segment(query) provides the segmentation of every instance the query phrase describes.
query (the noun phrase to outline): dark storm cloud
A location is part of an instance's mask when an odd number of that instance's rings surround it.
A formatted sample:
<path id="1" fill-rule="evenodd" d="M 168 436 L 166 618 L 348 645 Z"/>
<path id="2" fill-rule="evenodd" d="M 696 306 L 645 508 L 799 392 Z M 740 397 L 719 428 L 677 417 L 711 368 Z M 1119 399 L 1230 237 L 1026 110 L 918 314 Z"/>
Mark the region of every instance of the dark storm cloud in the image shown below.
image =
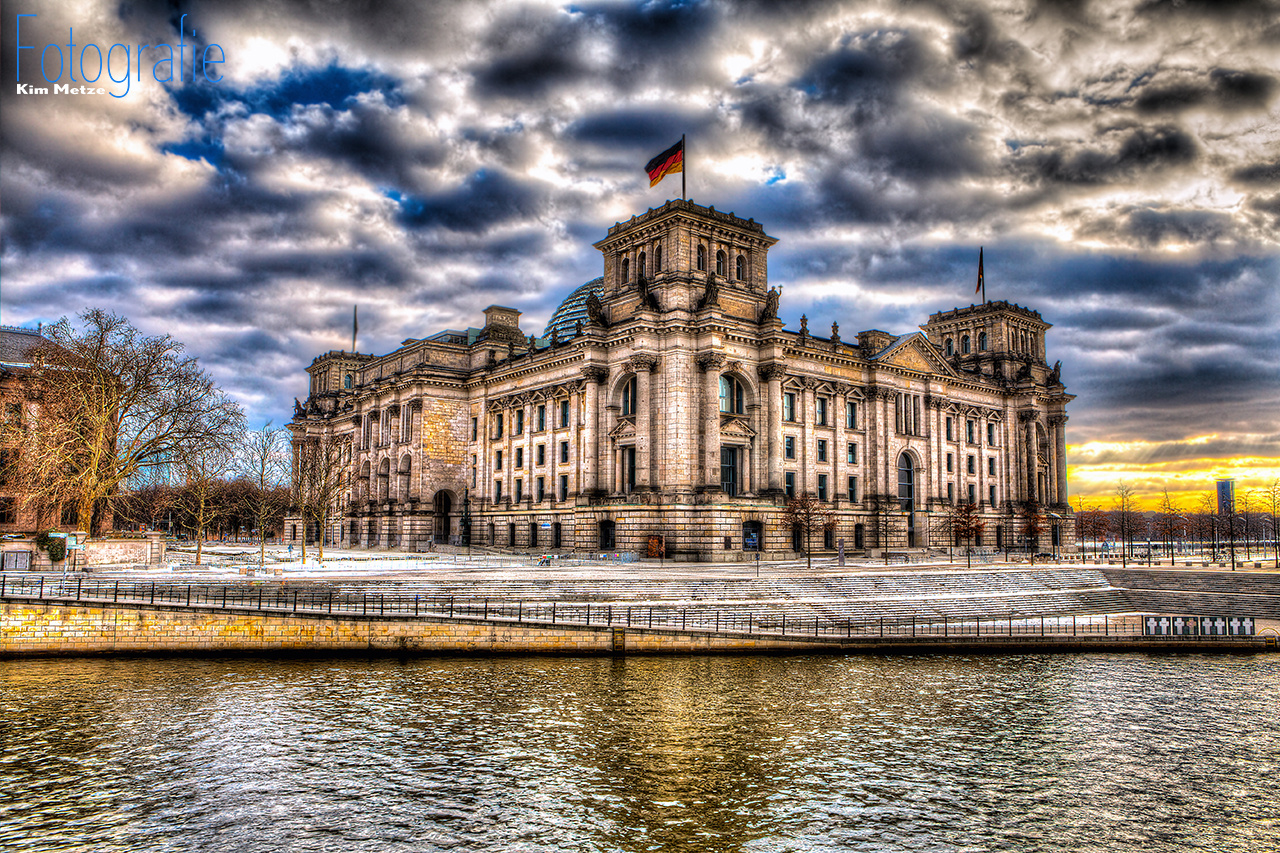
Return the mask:
<path id="1" fill-rule="evenodd" d="M 1277 88 L 1277 81 L 1273 76 L 1255 72 L 1214 68 L 1208 75 L 1178 75 L 1188 79 L 1181 82 L 1164 83 L 1154 82 L 1142 88 L 1134 103 L 1138 111 L 1144 113 L 1176 112 L 1203 105 L 1223 110 L 1250 110 L 1265 109 L 1273 98 Z"/>
<path id="2" fill-rule="evenodd" d="M 430 196 L 395 198 L 401 209 L 401 221 L 410 228 L 427 228 L 439 226 L 454 230 L 477 232 L 520 219 L 535 217 L 545 211 L 546 191 L 532 183 L 498 171 L 485 169 L 470 175 L 464 184 L 450 191 Z"/>
<path id="3" fill-rule="evenodd" d="M 1231 174 L 1231 178 L 1237 182 L 1247 185 L 1268 186 L 1280 185 L 1280 160 L 1269 163 L 1262 163 L 1240 168 Z"/>
<path id="4" fill-rule="evenodd" d="M 1114 136 L 1123 132 L 1124 136 L 1118 147 L 1112 150 L 1087 146 L 1074 151 L 1067 147 L 1029 146 L 1020 148 L 1012 154 L 1012 166 L 1032 178 L 1053 183 L 1089 185 L 1136 178 L 1144 172 L 1189 163 L 1197 158 L 1200 148 L 1191 136 L 1176 126 L 1163 125 L 1150 128 L 1104 131 L 1103 137 Z"/>

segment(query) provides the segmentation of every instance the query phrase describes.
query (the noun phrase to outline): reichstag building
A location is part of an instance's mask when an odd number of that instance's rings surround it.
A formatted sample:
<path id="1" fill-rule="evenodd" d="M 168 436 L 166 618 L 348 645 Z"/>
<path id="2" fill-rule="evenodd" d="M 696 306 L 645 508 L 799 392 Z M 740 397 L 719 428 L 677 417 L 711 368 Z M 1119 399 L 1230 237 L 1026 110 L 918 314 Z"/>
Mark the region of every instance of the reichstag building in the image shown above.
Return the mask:
<path id="1" fill-rule="evenodd" d="M 775 242 L 759 223 L 680 199 L 613 226 L 595 246 L 603 254 L 603 276 L 578 287 L 560 306 L 540 336 L 525 332 L 518 310 L 492 305 L 479 328 L 441 331 L 379 356 L 331 350 L 309 365 L 310 390 L 290 425 L 297 459 L 311 441 L 346 446 L 341 497 L 324 531 L 291 517 L 286 535 L 316 537 L 341 546 L 425 550 L 433 542 L 535 550 L 662 552 L 671 559 L 710 561 L 795 552 L 804 545 L 800 530 L 783 519 L 790 497 L 813 495 L 826 524 L 809 539 L 814 550 L 832 549 L 841 540 L 852 553 L 948 547 L 948 515 L 957 502 L 976 503 L 987 523 L 979 545 L 1051 547 L 1071 544 L 1065 456 L 1066 395 L 1056 366 L 1046 364 L 1044 322 L 1038 312 L 1000 301 L 934 313 L 918 331 L 902 334 L 864 329 L 844 340 L 835 322 L 818 334 L 804 317 L 795 331 L 778 320 L 780 290 L 768 286 L 768 251 Z M 1038 542 L 1026 543 L 1015 507 L 1036 500 L 1046 518 Z"/>

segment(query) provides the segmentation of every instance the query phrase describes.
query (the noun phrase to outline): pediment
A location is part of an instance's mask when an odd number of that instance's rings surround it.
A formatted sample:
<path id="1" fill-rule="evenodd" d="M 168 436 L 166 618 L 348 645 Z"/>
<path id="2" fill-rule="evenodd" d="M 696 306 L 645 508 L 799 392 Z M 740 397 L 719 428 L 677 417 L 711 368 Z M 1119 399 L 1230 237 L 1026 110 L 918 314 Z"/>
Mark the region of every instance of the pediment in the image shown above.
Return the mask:
<path id="1" fill-rule="evenodd" d="M 634 419 L 630 418 L 626 418 L 621 420 L 609 433 L 610 438 L 617 440 L 633 439 L 636 434 Z"/>
<path id="2" fill-rule="evenodd" d="M 721 438 L 731 437 L 745 439 L 755 439 L 756 432 L 745 419 L 730 416 L 726 417 L 722 416 L 721 429 Z"/>
<path id="3" fill-rule="evenodd" d="M 954 372 L 941 355 L 936 350 L 920 333 L 914 333 L 895 343 L 878 357 L 878 361 L 922 373 L 939 373 L 952 376 Z"/>

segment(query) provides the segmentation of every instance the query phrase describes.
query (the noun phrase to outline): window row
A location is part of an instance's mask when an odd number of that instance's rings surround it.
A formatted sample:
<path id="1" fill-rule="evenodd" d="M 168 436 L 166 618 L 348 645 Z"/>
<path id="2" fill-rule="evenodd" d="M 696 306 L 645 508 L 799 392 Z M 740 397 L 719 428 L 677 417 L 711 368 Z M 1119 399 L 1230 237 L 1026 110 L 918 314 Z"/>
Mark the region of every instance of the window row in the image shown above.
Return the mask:
<path id="1" fill-rule="evenodd" d="M 534 449 L 534 465 L 540 466 L 546 464 L 546 444 L 537 444 Z M 516 447 L 514 451 L 513 467 L 518 469 L 525 467 L 524 447 Z M 561 441 L 559 445 L 559 463 L 569 463 L 569 451 L 570 445 L 568 441 Z M 494 455 L 494 470 L 500 472 L 503 468 L 505 450 L 495 450 Z M 477 457 L 472 454 L 472 465 L 476 464 Z"/>
<path id="2" fill-rule="evenodd" d="M 406 405 L 400 407 L 398 412 L 393 414 L 392 409 L 374 410 L 366 413 L 362 421 L 361 440 L 361 448 L 366 449 L 370 448 L 376 439 L 377 446 L 384 446 L 394 442 L 407 443 L 412 442 L 412 427 L 413 421 L 412 408 Z"/>
<path id="3" fill-rule="evenodd" d="M 795 392 L 785 391 L 782 397 L 782 419 L 786 422 L 798 422 L 799 410 L 797 406 L 797 396 Z M 829 397 L 817 396 L 814 402 L 814 421 L 816 426 L 829 426 Z M 854 401 L 847 401 L 844 414 L 845 420 L 845 427 L 849 429 L 857 429 L 858 413 L 858 403 Z"/>
<path id="4" fill-rule="evenodd" d="M 976 457 L 971 454 L 966 456 L 966 473 L 971 474 L 976 474 Z M 996 476 L 996 457 L 987 457 L 987 474 L 990 476 Z M 946 453 L 946 472 L 950 473 L 954 472 L 954 453 Z"/>
<path id="5" fill-rule="evenodd" d="M 817 474 L 816 495 L 817 500 L 824 502 L 830 500 L 829 487 L 829 476 L 825 474 Z M 848 476 L 845 483 L 844 498 L 851 502 L 859 501 L 858 476 Z M 796 497 L 797 472 L 784 472 L 784 492 L 788 499 Z"/>
<path id="6" fill-rule="evenodd" d="M 793 460 L 797 458 L 797 437 L 788 435 L 783 438 L 784 459 Z M 824 439 L 817 439 L 815 443 L 815 450 L 816 462 L 828 462 L 828 441 Z M 858 464 L 858 443 L 851 442 L 846 445 L 846 461 L 850 464 Z"/>
<path id="7" fill-rule="evenodd" d="M 570 426 L 571 405 L 569 399 L 562 399 L 556 404 L 557 420 L 557 428 L 566 428 Z M 533 432 L 542 432 L 547 429 L 548 409 L 547 404 L 540 404 L 534 409 Z M 516 436 L 524 435 L 525 429 L 525 409 L 521 407 L 513 410 L 511 421 L 511 435 Z M 503 411 L 492 413 L 492 421 L 494 428 L 491 439 L 495 440 L 504 438 L 507 420 Z M 478 440 L 479 417 L 472 416 L 470 422 L 470 441 Z"/>
<path id="8" fill-rule="evenodd" d="M 967 355 L 971 353 L 972 349 L 971 338 L 969 334 L 965 334 L 960 337 L 959 350 L 960 354 Z M 951 337 L 947 337 L 944 342 L 944 347 L 945 355 L 949 357 L 956 354 L 956 344 L 955 339 Z M 982 352 L 988 349 L 988 334 L 984 331 L 977 334 L 977 351 Z"/>
<path id="9" fill-rule="evenodd" d="M 536 503 L 547 499 L 546 482 L 545 476 L 537 476 L 534 481 L 534 491 L 530 496 Z M 567 500 L 569 480 L 568 475 L 559 475 L 557 483 L 558 487 L 556 499 L 562 501 Z M 523 478 L 516 478 L 513 483 L 513 492 L 512 499 L 517 502 L 525 500 L 524 483 Z M 498 504 L 503 498 L 503 482 L 499 480 L 494 480 L 493 502 Z"/>
<path id="10" fill-rule="evenodd" d="M 981 444 L 981 434 L 977 422 L 973 419 L 965 419 L 965 441 L 970 444 Z M 986 445 L 995 447 L 997 443 L 997 431 L 995 422 L 987 421 L 986 425 Z M 947 441 L 955 441 L 955 427 L 956 419 L 949 416 L 945 418 L 945 435 Z"/>

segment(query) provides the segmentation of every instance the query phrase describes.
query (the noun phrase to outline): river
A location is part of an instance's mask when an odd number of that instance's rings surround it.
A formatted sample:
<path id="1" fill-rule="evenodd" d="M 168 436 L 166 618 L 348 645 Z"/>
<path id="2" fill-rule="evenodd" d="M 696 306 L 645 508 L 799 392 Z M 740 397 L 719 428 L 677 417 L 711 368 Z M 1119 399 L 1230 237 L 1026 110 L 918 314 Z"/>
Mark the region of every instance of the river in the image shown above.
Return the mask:
<path id="1" fill-rule="evenodd" d="M 306 660 L 159 658 L 0 661 L 0 849 L 7 851 L 1068 851 L 1204 850 L 1270 852 L 1280 849 L 1280 656 L 1067 654 L 1011 656 L 877 656 Z"/>

